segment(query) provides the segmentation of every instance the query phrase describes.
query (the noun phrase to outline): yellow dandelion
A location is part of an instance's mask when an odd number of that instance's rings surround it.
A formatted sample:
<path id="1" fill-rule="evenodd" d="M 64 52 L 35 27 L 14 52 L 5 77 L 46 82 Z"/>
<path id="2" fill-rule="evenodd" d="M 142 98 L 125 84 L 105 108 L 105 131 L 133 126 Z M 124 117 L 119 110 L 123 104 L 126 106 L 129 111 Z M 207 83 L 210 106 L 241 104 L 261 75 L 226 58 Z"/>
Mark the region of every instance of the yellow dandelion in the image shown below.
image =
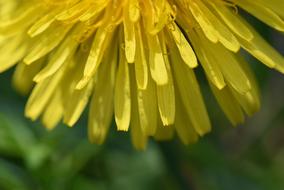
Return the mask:
<path id="1" fill-rule="evenodd" d="M 88 128 L 90 140 L 96 143 L 103 143 L 114 115 L 118 131 L 131 131 L 132 141 L 136 148 L 145 148 L 149 136 L 160 140 L 169 139 L 176 133 L 184 143 L 194 142 L 201 136 L 210 131 L 211 127 L 204 101 L 195 74 L 195 67 L 202 67 L 215 97 L 231 123 L 236 125 L 244 121 L 245 114 L 250 115 L 259 109 L 259 102 L 257 85 L 247 63 L 238 54 L 241 47 L 269 67 L 284 73 L 284 58 L 275 50 L 242 18 L 237 13 L 238 9 L 243 9 L 277 30 L 284 32 L 284 3 L 280 0 L 123 0 L 0 0 L 0 73 L 16 65 L 13 80 L 14 86 L 23 94 L 31 93 L 26 106 L 25 115 L 33 120 L 40 118 L 48 129 L 54 128 L 61 120 L 69 126 L 73 126 L 87 107 L 89 107 Z"/>

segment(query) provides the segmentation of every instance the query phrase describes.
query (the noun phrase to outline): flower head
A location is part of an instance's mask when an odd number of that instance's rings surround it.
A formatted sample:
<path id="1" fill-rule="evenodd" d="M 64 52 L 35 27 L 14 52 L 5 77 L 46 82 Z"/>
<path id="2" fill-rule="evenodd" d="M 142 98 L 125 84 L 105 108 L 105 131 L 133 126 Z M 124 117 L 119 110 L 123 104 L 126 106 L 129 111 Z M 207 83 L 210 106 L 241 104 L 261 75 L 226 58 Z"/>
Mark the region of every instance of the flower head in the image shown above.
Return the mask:
<path id="1" fill-rule="evenodd" d="M 242 18 L 236 13 L 240 7 L 277 30 L 284 31 L 284 8 L 281 0 L 151 0 L 8 0 L 0 0 L 1 5 L 0 40 L 0 73 L 17 64 L 12 83 L 23 95 L 32 91 L 25 109 L 26 116 L 34 120 L 40 117 L 47 128 L 52 129 L 60 120 L 72 127 L 80 117 L 85 108 L 89 104 L 89 118 L 88 127 L 90 140 L 99 144 L 104 141 L 114 114 L 118 130 L 126 131 L 130 130 L 133 143 L 136 148 L 144 148 L 150 135 L 158 139 L 169 139 L 176 133 L 184 143 L 194 142 L 201 136 L 210 131 L 211 127 L 204 101 L 195 74 L 195 67 L 202 67 L 215 97 L 228 118 L 234 125 L 243 122 L 245 114 L 251 115 L 260 108 L 257 87 L 252 73 L 247 63 L 240 57 L 238 52 L 242 48 L 271 68 L 284 72 L 283 57 L 275 50 Z"/>

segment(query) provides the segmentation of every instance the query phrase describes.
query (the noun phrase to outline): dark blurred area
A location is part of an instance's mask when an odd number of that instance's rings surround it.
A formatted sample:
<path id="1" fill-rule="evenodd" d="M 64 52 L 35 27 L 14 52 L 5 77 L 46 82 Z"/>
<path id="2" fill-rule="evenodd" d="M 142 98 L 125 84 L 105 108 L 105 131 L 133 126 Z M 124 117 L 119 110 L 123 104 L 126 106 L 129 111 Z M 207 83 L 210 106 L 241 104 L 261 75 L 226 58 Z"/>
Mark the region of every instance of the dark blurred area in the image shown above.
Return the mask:
<path id="1" fill-rule="evenodd" d="M 180 189 L 205 190 L 282 190 L 284 185 L 284 76 L 277 72 L 269 69 L 249 56 L 245 55 L 250 63 L 258 80 L 262 97 L 262 109 L 252 117 L 247 119 L 244 125 L 233 128 L 227 120 L 211 94 L 207 95 L 207 82 L 200 82 L 204 89 L 205 93 L 204 97 L 208 107 L 213 126 L 212 132 L 199 140 L 196 144 L 186 146 L 176 139 L 166 142 L 160 142 L 150 141 L 148 147 L 145 151 L 137 151 L 132 147 L 128 133 L 115 132 L 115 126 L 113 126 L 105 144 L 100 146 L 90 144 L 87 139 L 86 116 L 82 117 L 79 123 L 72 129 L 61 125 L 51 132 L 46 130 L 39 122 L 32 122 L 24 117 L 24 106 L 27 98 L 19 96 L 12 88 L 11 81 L 12 70 L 0 75 L 0 190 L 107 190 L 145 190 L 157 189 L 170 190 Z M 249 18 L 255 25 L 258 31 L 284 55 L 284 37 L 256 20 Z"/>

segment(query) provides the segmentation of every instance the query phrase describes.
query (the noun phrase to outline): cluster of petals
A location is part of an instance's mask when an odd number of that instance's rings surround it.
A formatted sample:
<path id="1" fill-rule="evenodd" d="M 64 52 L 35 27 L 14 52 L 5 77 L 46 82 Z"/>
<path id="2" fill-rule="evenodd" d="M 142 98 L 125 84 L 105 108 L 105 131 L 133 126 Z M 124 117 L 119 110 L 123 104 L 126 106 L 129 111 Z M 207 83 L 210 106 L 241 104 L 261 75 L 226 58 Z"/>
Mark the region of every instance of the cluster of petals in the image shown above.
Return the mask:
<path id="1" fill-rule="evenodd" d="M 212 91 L 222 110 L 234 126 L 243 122 L 246 114 L 251 115 L 258 110 L 260 105 L 256 81 L 249 66 L 239 53 L 242 48 L 268 67 L 284 72 L 284 58 L 258 34 L 238 12 L 242 9 L 277 30 L 284 32 L 284 5 L 282 0 L 86 0 L 0 0 L 0 73 L 16 65 L 12 83 L 21 94 L 30 94 L 24 114 L 33 120 L 41 118 L 43 124 L 49 129 L 54 128 L 61 120 L 69 126 L 74 126 L 84 111 L 88 109 L 88 133 L 91 141 L 99 144 L 104 142 L 114 117 L 119 131 L 130 131 L 133 144 L 138 149 L 144 149 L 150 136 L 160 140 L 172 138 L 176 133 L 185 144 L 193 142 L 211 130 L 211 126 L 205 103 L 196 76 L 196 68 L 201 67 Z"/>

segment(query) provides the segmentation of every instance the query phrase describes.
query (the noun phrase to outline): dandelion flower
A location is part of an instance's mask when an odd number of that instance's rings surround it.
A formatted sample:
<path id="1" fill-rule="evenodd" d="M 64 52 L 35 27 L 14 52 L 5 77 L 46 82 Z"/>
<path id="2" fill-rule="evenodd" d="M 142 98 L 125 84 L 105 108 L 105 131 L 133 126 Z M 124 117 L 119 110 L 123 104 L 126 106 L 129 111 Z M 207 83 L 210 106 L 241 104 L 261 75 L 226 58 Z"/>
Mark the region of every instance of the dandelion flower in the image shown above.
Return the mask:
<path id="1" fill-rule="evenodd" d="M 148 138 L 152 136 L 159 140 L 169 139 L 176 133 L 184 143 L 191 143 L 211 130 L 211 124 L 195 73 L 195 68 L 202 67 L 213 93 L 222 109 L 232 124 L 236 125 L 244 121 L 245 114 L 251 115 L 260 108 L 257 86 L 248 64 L 239 55 L 240 49 L 244 49 L 264 64 L 283 73 L 284 69 L 283 57 L 266 42 L 237 12 L 241 8 L 280 32 L 284 30 L 284 4 L 281 0 L 123 0 L 0 0 L 0 73 L 16 65 L 13 80 L 14 86 L 23 94 L 30 93 L 24 114 L 33 120 L 40 118 L 48 129 L 54 128 L 61 120 L 69 126 L 73 126 L 88 106 L 88 130 L 90 141 L 100 144 L 104 142 L 114 115 L 118 131 L 130 131 L 133 143 L 136 148 L 144 149 Z"/>

